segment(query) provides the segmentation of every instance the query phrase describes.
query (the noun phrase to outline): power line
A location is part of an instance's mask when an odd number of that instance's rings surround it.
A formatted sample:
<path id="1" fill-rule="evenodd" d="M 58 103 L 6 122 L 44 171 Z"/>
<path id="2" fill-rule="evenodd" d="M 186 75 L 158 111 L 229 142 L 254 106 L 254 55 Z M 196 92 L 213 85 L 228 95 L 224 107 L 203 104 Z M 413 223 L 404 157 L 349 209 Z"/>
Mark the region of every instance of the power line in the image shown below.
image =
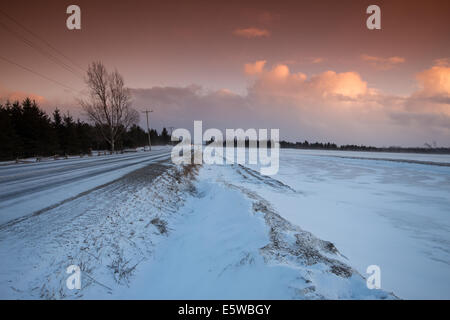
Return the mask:
<path id="1" fill-rule="evenodd" d="M 79 92 L 79 91 L 58 81 L 46 76 L 27 67 L 19 64 L 6 58 L 2 56 L 0 56 L 0 60 L 1 59 L 9 63 L 17 66 L 23 69 L 41 77 L 45 79 L 55 83 L 67 89 L 71 90 L 75 92 Z"/>
<path id="2" fill-rule="evenodd" d="M 84 72 L 86 72 L 86 70 L 63 53 L 52 45 L 46 40 L 31 30 L 9 15 L 0 9 L 0 13 L 1 13 L 12 21 L 18 25 L 23 29 L 35 37 L 43 42 L 50 48 L 72 63 L 73 65 L 77 67 Z"/>
<path id="3" fill-rule="evenodd" d="M 81 75 L 75 71 L 72 67 L 68 65 L 50 53 L 44 50 L 28 39 L 24 37 L 19 33 L 13 30 L 6 25 L 4 23 L 0 22 L 0 26 L 1 26 L 7 31 L 11 33 L 18 38 L 23 42 L 32 48 L 38 51 L 43 55 L 68 71 L 72 73 L 79 78 L 83 79 Z"/>
<path id="4" fill-rule="evenodd" d="M 14 35 L 18 38 L 23 42 L 32 48 L 38 51 L 49 59 L 61 67 L 72 73 L 76 76 L 81 79 L 83 79 L 82 75 L 81 75 L 70 66 L 65 63 L 55 56 L 39 47 L 34 43 L 28 39 L 24 37 L 19 33 L 13 30 L 6 25 L 4 23 L 0 22 L 0 26 L 1 26 L 6 30 Z"/>

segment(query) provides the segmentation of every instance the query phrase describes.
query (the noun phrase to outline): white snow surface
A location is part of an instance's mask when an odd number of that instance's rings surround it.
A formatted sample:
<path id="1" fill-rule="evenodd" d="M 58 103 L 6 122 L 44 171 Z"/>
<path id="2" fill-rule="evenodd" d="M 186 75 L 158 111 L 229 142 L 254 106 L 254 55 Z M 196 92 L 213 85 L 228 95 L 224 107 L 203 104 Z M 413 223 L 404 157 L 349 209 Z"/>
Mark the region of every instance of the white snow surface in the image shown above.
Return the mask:
<path id="1" fill-rule="evenodd" d="M 201 169 L 196 186 L 196 194 L 188 199 L 176 218 L 173 231 L 165 242 L 158 247 L 152 257 L 142 265 L 142 271 L 136 277 L 136 284 L 117 292 L 116 298 L 155 299 L 391 299 L 395 297 L 381 290 L 369 290 L 363 277 L 346 265 L 346 259 L 340 255 L 323 250 L 322 246 L 328 244 L 277 216 L 266 201 L 243 186 L 252 177 L 235 166 L 207 166 Z M 270 181 L 266 187 L 277 193 L 294 192 L 277 184 L 272 185 Z M 337 275 L 331 271 L 330 266 L 346 268 L 351 273 L 347 276 Z M 320 255 L 324 254 L 322 258 L 313 257 L 309 260 L 302 254 Z M 302 240 L 296 240 L 295 234 L 301 234 Z M 296 241 L 305 241 L 304 245 L 297 245 Z M 302 253 L 302 249 L 311 251 Z"/>
<path id="2" fill-rule="evenodd" d="M 320 156 L 329 157 L 352 158 L 372 159 L 387 160 L 408 161 L 415 162 L 413 161 L 428 163 L 437 163 L 450 164 L 450 154 L 438 154 L 412 153 L 388 152 L 373 152 L 351 151 L 327 150 L 299 149 L 283 149 L 283 153 L 295 152 L 295 154 L 303 155 Z"/>
<path id="3" fill-rule="evenodd" d="M 120 180 L 51 209 L 0 229 L 0 258 L 3 262 L 0 273 L 0 298 L 83 299 L 131 298 L 144 299 L 225 299 L 229 298 L 274 299 L 391 299 L 396 297 L 382 290 L 369 290 L 363 277 L 349 265 L 349 261 L 330 243 L 317 238 L 312 234 L 280 217 L 269 202 L 247 187 L 262 183 L 274 193 L 288 193 L 295 197 L 297 192 L 275 181 L 254 174 L 238 166 L 205 166 L 196 174 L 197 169 L 172 167 L 148 184 L 145 180 L 134 183 Z M 66 267 L 77 264 L 82 269 L 82 290 L 69 290 L 66 286 Z"/>
<path id="4" fill-rule="evenodd" d="M 450 298 L 450 217 L 450 168 L 445 166 L 392 161 L 337 157 L 333 154 L 311 154 L 302 150 L 284 150 L 280 152 L 280 172 L 272 177 L 260 176 L 258 166 L 220 165 L 181 168 L 168 164 L 137 164 L 139 180 L 133 176 L 114 179 L 104 186 L 96 188 L 37 214 L 0 227 L 0 299 L 131 299 L 335 299 Z M 66 286 L 66 267 L 77 264 L 82 269 L 82 290 L 69 290 Z M 369 290 L 366 286 L 366 267 L 374 264 L 381 267 L 381 290 Z M 145 180 L 145 170 L 162 171 L 154 180 Z"/>
<path id="5" fill-rule="evenodd" d="M 388 154 L 357 152 L 346 152 L 282 149 L 280 153 L 280 170 L 273 178 L 302 193 L 300 197 L 274 193 L 262 186 L 254 188 L 271 202 L 283 217 L 309 231 L 318 237 L 332 242 L 360 273 L 365 274 L 368 265 L 378 265 L 381 269 L 381 286 L 388 291 L 392 291 L 402 299 L 450 299 L 450 166 L 410 163 L 409 160 L 419 160 L 428 163 L 448 163 L 449 155 Z M 391 158 L 399 161 L 362 159 L 366 157 L 371 158 Z M 257 170 L 259 166 L 248 166 Z"/>

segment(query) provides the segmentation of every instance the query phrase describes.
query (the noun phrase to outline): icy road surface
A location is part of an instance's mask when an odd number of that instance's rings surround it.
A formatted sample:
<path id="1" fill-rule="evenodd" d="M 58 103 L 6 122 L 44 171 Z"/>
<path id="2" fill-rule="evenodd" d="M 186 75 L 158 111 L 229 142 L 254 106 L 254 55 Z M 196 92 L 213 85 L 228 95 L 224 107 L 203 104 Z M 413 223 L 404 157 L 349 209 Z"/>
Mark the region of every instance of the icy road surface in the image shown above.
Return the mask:
<path id="1" fill-rule="evenodd" d="M 0 166 L 0 226 L 13 220 L 25 217 L 78 195 L 82 193 L 110 182 L 130 172 L 162 159 L 170 159 L 170 149 L 166 147 L 154 147 L 151 152 L 141 152 L 118 155 L 95 156 L 76 159 L 58 160 L 28 164 L 14 164 Z"/>

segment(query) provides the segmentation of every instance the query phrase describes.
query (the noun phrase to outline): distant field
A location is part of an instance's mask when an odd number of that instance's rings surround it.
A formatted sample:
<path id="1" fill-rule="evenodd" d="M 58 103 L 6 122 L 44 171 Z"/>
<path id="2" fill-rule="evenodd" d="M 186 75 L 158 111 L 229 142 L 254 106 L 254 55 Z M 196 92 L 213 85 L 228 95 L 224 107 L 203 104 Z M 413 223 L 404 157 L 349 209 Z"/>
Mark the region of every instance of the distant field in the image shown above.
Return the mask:
<path id="1" fill-rule="evenodd" d="M 297 190 L 303 192 L 305 196 L 296 198 L 266 194 L 267 199 L 272 200 L 279 212 L 287 219 L 323 239 L 332 241 L 361 273 L 365 273 L 367 265 L 378 264 L 382 271 L 382 287 L 386 290 L 393 290 L 400 298 L 450 298 L 450 167 L 410 163 L 399 160 L 411 160 L 432 163 L 450 163 L 450 155 L 421 154 L 281 149 L 280 154 L 280 169 L 278 174 L 272 177 Z M 364 158 L 381 159 L 386 158 L 400 161 L 366 160 Z"/>
<path id="2" fill-rule="evenodd" d="M 298 154 L 307 155 L 333 156 L 377 159 L 407 160 L 427 162 L 446 163 L 450 164 L 450 154 L 431 154 L 409 153 L 380 152 L 345 151 L 329 150 L 320 150 L 298 149 L 283 149 L 283 153 L 288 153 L 291 151 L 293 151 L 300 153 Z"/>

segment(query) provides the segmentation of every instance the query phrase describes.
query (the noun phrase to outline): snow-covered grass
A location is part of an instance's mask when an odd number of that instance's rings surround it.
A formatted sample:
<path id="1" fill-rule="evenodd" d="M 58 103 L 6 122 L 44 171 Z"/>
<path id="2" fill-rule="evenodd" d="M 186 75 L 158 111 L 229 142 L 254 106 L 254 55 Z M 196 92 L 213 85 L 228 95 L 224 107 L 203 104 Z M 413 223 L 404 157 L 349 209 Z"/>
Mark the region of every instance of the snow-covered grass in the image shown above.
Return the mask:
<path id="1" fill-rule="evenodd" d="M 141 271 L 136 277 L 134 285 L 119 291 L 115 298 L 159 299 L 352 299 L 385 299 L 394 297 L 381 290 L 369 290 L 364 279 L 354 270 L 346 264 L 346 260 L 331 243 L 322 240 L 283 219 L 271 208 L 270 204 L 258 195 L 243 187 L 241 182 L 252 177 L 233 166 L 205 166 L 199 173 L 196 194 L 188 199 L 178 214 L 174 227 L 167 240 L 158 247 L 151 259 L 142 264 Z M 294 192 L 277 184 L 273 185 L 269 183 L 266 187 L 277 193 Z"/>
<path id="2" fill-rule="evenodd" d="M 171 216 L 175 214 L 192 191 L 192 175 L 186 169 L 176 168 L 169 169 L 165 166 L 155 164 L 132 173 L 109 185 L 42 213 L 0 229 L 0 258 L 2 262 L 0 272 L 0 299 L 16 299 L 108 298 L 116 291 L 130 285 L 133 275 L 142 262 L 149 258 L 158 242 L 167 237 L 167 231 L 162 227 Z M 70 291 L 66 286 L 66 268 L 71 265 L 80 266 L 82 273 L 82 289 Z"/>

